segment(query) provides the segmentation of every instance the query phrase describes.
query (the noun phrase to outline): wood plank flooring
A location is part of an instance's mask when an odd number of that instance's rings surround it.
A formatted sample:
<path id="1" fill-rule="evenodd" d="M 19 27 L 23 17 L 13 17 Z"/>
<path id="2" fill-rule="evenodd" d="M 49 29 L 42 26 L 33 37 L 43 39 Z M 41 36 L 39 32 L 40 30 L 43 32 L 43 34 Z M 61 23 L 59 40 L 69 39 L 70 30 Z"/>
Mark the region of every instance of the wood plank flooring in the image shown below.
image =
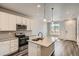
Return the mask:
<path id="1" fill-rule="evenodd" d="M 28 49 L 25 49 L 25 50 L 15 53 L 9 56 L 28 56 Z"/>
<path id="2" fill-rule="evenodd" d="M 79 56 L 79 49 L 77 43 L 75 41 L 65 40 L 57 40 L 55 43 L 55 54 L 54 52 L 55 56 Z"/>

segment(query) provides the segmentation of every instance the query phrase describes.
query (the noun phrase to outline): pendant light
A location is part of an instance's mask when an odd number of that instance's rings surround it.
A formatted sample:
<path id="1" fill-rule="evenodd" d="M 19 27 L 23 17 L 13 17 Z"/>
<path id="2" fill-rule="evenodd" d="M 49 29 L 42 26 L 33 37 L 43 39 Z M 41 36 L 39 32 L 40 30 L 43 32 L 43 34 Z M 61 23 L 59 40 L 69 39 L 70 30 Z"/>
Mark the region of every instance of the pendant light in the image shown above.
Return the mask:
<path id="1" fill-rule="evenodd" d="M 51 14 L 52 12 L 51 19 L 49 20 L 46 19 L 46 8 L 45 10 L 46 4 L 44 4 L 44 14 L 43 21 L 46 22 L 53 22 L 53 9 L 55 8 L 51 8 L 52 11 Z"/>
<path id="2" fill-rule="evenodd" d="M 48 22 L 53 22 L 53 9 L 55 8 L 51 8 L 52 11 L 51 18 Z"/>
<path id="3" fill-rule="evenodd" d="M 51 22 L 52 21 L 53 23 L 53 9 L 55 8 L 51 8 L 52 12 Z"/>
<path id="4" fill-rule="evenodd" d="M 44 4 L 44 16 L 43 21 L 46 22 L 47 22 L 46 17 L 46 12 L 45 8 L 46 4 Z"/>

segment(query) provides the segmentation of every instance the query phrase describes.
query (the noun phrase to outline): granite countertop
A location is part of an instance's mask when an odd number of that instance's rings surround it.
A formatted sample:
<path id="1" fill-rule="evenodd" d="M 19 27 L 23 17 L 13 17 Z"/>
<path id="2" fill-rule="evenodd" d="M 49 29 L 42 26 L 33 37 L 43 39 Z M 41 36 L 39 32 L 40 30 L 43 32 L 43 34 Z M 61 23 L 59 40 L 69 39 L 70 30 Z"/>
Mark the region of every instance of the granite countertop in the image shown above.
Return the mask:
<path id="1" fill-rule="evenodd" d="M 41 46 L 48 47 L 56 41 L 56 40 L 50 37 L 44 37 L 44 39 L 43 40 L 33 41 L 32 40 L 28 40 L 28 42 L 31 42 Z"/>
<path id="2" fill-rule="evenodd" d="M 11 37 L 7 38 L 0 38 L 0 42 L 8 41 L 16 39 L 16 37 Z"/>

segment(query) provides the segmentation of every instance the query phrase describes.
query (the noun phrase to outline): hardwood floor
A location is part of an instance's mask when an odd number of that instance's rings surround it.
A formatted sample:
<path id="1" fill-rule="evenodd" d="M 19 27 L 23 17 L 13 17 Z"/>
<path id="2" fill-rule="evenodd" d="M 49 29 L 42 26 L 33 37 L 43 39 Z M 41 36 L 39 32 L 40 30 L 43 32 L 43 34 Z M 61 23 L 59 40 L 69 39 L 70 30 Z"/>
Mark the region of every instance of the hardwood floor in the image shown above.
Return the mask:
<path id="1" fill-rule="evenodd" d="M 65 40 L 59 40 L 55 42 L 55 56 L 79 56 L 79 49 L 77 43 L 75 41 Z"/>
<path id="2" fill-rule="evenodd" d="M 28 49 L 25 49 L 25 50 L 18 52 L 15 53 L 9 56 L 28 56 Z"/>

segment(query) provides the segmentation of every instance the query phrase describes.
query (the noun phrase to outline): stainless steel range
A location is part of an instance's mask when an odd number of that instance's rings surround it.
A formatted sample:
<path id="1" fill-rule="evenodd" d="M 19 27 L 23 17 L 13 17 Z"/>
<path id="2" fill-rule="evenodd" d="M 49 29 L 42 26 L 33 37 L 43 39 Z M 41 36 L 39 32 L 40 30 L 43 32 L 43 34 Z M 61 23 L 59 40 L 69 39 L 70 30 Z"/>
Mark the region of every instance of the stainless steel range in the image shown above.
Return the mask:
<path id="1" fill-rule="evenodd" d="M 29 40 L 29 36 L 21 35 L 16 35 L 17 38 L 18 36 L 19 42 L 18 40 L 19 47 L 19 51 L 23 50 L 28 48 L 27 44 L 28 46 L 28 41 L 26 40 Z"/>
<path id="2" fill-rule="evenodd" d="M 26 40 L 29 40 L 29 36 L 27 36 L 25 35 L 27 28 L 27 26 L 25 25 L 18 25 L 17 23 L 16 27 L 17 31 L 16 32 L 16 37 L 18 37 L 19 41 L 18 40 L 19 47 L 19 51 L 23 50 L 28 48 L 28 41 Z"/>

